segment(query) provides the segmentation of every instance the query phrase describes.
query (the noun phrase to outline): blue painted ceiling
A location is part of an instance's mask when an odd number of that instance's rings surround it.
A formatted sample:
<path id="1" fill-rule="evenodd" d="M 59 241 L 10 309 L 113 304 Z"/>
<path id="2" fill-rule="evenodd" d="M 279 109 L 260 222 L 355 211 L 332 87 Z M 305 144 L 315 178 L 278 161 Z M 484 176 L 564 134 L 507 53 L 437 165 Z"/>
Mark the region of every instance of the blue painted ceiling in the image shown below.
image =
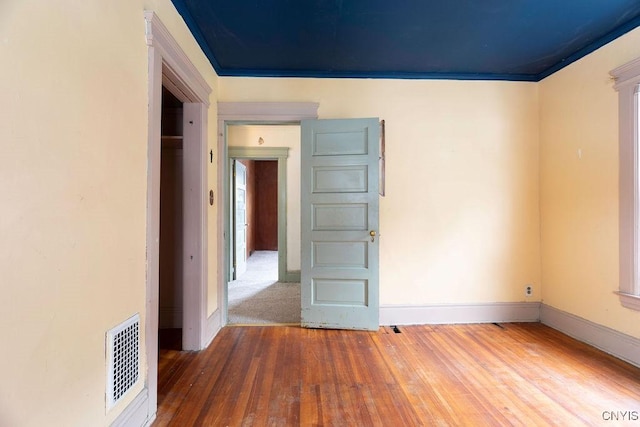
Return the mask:
<path id="1" fill-rule="evenodd" d="M 640 0 L 308 0 L 172 0 L 219 76 L 419 78 L 476 79 L 538 81 L 612 40 L 640 25 Z"/>

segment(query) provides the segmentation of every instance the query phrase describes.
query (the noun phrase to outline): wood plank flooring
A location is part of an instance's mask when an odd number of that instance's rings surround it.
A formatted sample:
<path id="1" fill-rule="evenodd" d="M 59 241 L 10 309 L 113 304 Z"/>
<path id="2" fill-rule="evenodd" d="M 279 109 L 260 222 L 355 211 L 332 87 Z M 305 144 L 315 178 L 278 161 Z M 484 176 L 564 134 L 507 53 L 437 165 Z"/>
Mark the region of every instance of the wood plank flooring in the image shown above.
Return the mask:
<path id="1" fill-rule="evenodd" d="M 158 416 L 153 426 L 412 426 L 577 425 L 640 425 L 640 421 L 628 419 L 640 413 L 640 369 L 603 353 L 541 324 L 523 324 L 441 325 L 400 327 L 400 334 L 385 326 L 376 332 L 312 330 L 295 327 L 225 327 L 208 349 L 199 353 L 161 350 L 159 366 Z"/>

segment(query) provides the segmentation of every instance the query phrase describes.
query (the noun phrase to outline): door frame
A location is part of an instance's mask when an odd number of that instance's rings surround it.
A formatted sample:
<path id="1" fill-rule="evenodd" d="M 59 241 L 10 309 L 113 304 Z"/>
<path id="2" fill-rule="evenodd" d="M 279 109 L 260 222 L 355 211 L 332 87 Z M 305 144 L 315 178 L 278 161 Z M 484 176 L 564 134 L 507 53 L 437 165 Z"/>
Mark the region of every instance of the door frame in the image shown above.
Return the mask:
<path id="1" fill-rule="evenodd" d="M 278 165 L 277 175 L 278 185 L 277 191 L 278 227 L 278 281 L 283 282 L 293 282 L 297 278 L 288 272 L 287 259 L 287 205 L 287 161 L 289 148 L 285 147 L 228 147 L 228 155 L 227 160 L 230 184 L 229 191 L 233 191 L 232 177 L 234 160 L 266 160 L 277 161 Z M 225 219 L 225 224 L 230 226 L 224 230 L 229 233 L 230 248 L 228 264 L 229 273 L 226 280 L 231 281 L 231 270 L 233 267 L 233 255 L 235 248 L 234 232 L 232 225 L 232 210 L 234 206 L 231 193 L 227 196 L 230 201 L 230 208 L 225 212 L 229 219 Z"/>
<path id="2" fill-rule="evenodd" d="M 149 100 L 148 113 L 147 220 L 146 244 L 147 250 L 145 336 L 147 419 L 154 419 L 157 408 L 158 331 L 159 279 L 160 166 L 161 137 L 162 87 L 166 87 L 184 104 L 183 117 L 189 117 L 190 126 L 185 127 L 183 137 L 184 169 L 191 171 L 184 176 L 185 227 L 183 231 L 185 238 L 185 251 L 183 257 L 185 276 L 183 295 L 183 345 L 185 349 L 198 350 L 203 348 L 206 328 L 207 278 L 207 206 L 204 194 L 207 187 L 207 176 L 206 161 L 209 96 L 212 90 L 155 13 L 151 11 L 144 11 L 148 52 L 148 88 Z"/>
<path id="3" fill-rule="evenodd" d="M 218 292 L 222 317 L 221 324 L 225 326 L 228 322 L 228 301 L 227 286 L 230 275 L 230 254 L 232 237 L 229 232 L 230 180 L 229 150 L 234 153 L 233 149 L 239 147 L 228 147 L 227 140 L 227 126 L 232 125 L 259 125 L 298 124 L 305 119 L 317 119 L 319 104 L 310 102 L 218 102 L 218 139 L 217 152 L 218 160 L 217 193 L 223 195 L 224 201 L 218 204 L 217 218 L 224 218 L 224 221 L 218 221 L 218 236 L 225 237 L 217 240 L 218 266 Z M 279 244 L 280 242 L 280 214 L 286 215 L 286 210 L 279 210 Z M 280 180 L 280 161 L 278 168 Z"/>
<path id="4" fill-rule="evenodd" d="M 250 219 L 247 216 L 248 211 L 247 207 L 249 203 L 247 199 L 248 193 L 247 173 L 248 169 L 246 165 L 238 161 L 234 161 L 231 167 L 231 188 L 232 194 L 230 195 L 231 205 L 231 210 L 229 211 L 230 219 L 230 228 L 229 232 L 231 237 L 232 245 L 231 259 L 234 270 L 232 277 L 238 278 L 238 273 L 235 269 L 238 269 L 238 245 L 239 241 L 238 236 L 238 231 L 239 227 L 238 220 L 238 169 L 244 168 L 245 209 L 244 222 L 244 250 L 242 251 L 244 260 L 244 268 L 246 272 L 246 268 L 248 245 L 248 237 L 247 232 Z"/>

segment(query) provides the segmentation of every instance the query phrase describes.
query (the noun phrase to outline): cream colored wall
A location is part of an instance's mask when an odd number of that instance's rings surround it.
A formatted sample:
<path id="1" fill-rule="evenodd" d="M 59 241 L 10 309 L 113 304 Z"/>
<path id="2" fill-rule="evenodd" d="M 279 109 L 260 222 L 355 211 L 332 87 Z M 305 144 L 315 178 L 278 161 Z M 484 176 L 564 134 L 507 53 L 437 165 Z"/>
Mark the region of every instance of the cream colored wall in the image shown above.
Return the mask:
<path id="1" fill-rule="evenodd" d="M 143 10 L 155 10 L 214 89 L 209 125 L 211 146 L 215 148 L 216 134 L 215 94 L 216 76 L 169 0 L 100 2 L 3 0 L 0 4 L 0 94 L 0 138 L 3 152 L 0 158 L 0 194 L 3 200 L 0 221 L 0 261 L 2 301 L 0 339 L 4 347 L 3 361 L 0 365 L 0 426 L 94 426 L 110 424 L 133 396 L 106 414 L 104 393 L 106 373 L 105 332 L 137 312 L 145 322 L 145 270 L 148 97 L 148 69 Z M 209 245 L 210 277 L 215 280 L 215 245 Z M 212 211 L 209 239 L 214 241 L 216 218 Z M 218 305 L 215 298 L 209 298 L 210 309 Z M 215 188 L 215 173 L 211 173 L 211 187 Z"/>
<path id="2" fill-rule="evenodd" d="M 289 147 L 289 156 L 287 160 L 287 264 L 288 271 L 300 271 L 300 265 L 300 171 L 300 129 L 299 125 L 267 126 L 252 125 L 248 126 L 232 125 L 227 127 L 227 142 L 229 146 L 252 147 Z M 265 143 L 258 146 L 258 140 L 261 136 Z"/>
<path id="3" fill-rule="evenodd" d="M 640 28 L 611 43 L 540 82 L 541 197 L 543 296 L 545 304 L 640 338 L 640 312 L 623 308 L 614 292 L 618 287 L 618 100 L 608 71 L 640 56 Z"/>
<path id="4" fill-rule="evenodd" d="M 145 275 L 147 128 L 147 51 L 142 10 L 154 10 L 214 90 L 208 117 L 210 149 L 216 150 L 216 101 L 320 101 L 320 118 L 378 116 L 387 122 L 387 196 L 381 199 L 381 304 L 418 304 L 524 301 L 524 284 L 534 284 L 534 300 L 540 300 L 541 267 L 543 263 L 544 303 L 639 337 L 637 312 L 622 309 L 612 291 L 617 287 L 617 133 L 616 98 L 607 71 L 639 55 L 639 29 L 538 84 L 494 82 L 218 78 L 169 0 L 134 0 L 123 2 L 101 2 L 4 0 L 0 5 L 0 139 L 4 143 L 0 161 L 0 192 L 4 207 L 0 220 L 0 285 L 4 298 L 0 339 L 9 348 L 0 367 L 0 425 L 108 425 L 132 398 L 105 414 L 105 332 L 138 311 L 145 321 Z M 208 240 L 209 270 L 208 313 L 217 310 L 216 212 L 210 207 Z M 210 188 L 218 188 L 213 166 L 208 176 Z"/>
<path id="5" fill-rule="evenodd" d="M 533 284 L 535 292 L 531 300 L 540 300 L 540 277 L 538 179 L 538 95 L 535 83 L 383 80 L 236 78 L 219 78 L 220 101 L 311 101 L 320 103 L 319 118 L 379 117 L 386 120 L 386 197 L 381 199 L 380 304 L 418 304 L 500 302 L 523 301 L 525 284 Z"/>

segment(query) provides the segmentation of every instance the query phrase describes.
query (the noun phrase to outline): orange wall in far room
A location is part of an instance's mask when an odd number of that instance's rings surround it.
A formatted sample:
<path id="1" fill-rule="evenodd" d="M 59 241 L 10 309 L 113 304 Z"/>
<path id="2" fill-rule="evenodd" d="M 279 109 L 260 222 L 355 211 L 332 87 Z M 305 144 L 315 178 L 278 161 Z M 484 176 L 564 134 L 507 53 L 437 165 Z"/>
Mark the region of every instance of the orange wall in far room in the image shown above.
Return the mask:
<path id="1" fill-rule="evenodd" d="M 255 212 L 256 226 L 254 230 L 255 246 L 255 250 L 278 250 L 278 211 L 277 207 L 278 189 L 278 165 L 277 161 L 255 161 L 255 186 L 256 190 L 255 199 Z"/>

